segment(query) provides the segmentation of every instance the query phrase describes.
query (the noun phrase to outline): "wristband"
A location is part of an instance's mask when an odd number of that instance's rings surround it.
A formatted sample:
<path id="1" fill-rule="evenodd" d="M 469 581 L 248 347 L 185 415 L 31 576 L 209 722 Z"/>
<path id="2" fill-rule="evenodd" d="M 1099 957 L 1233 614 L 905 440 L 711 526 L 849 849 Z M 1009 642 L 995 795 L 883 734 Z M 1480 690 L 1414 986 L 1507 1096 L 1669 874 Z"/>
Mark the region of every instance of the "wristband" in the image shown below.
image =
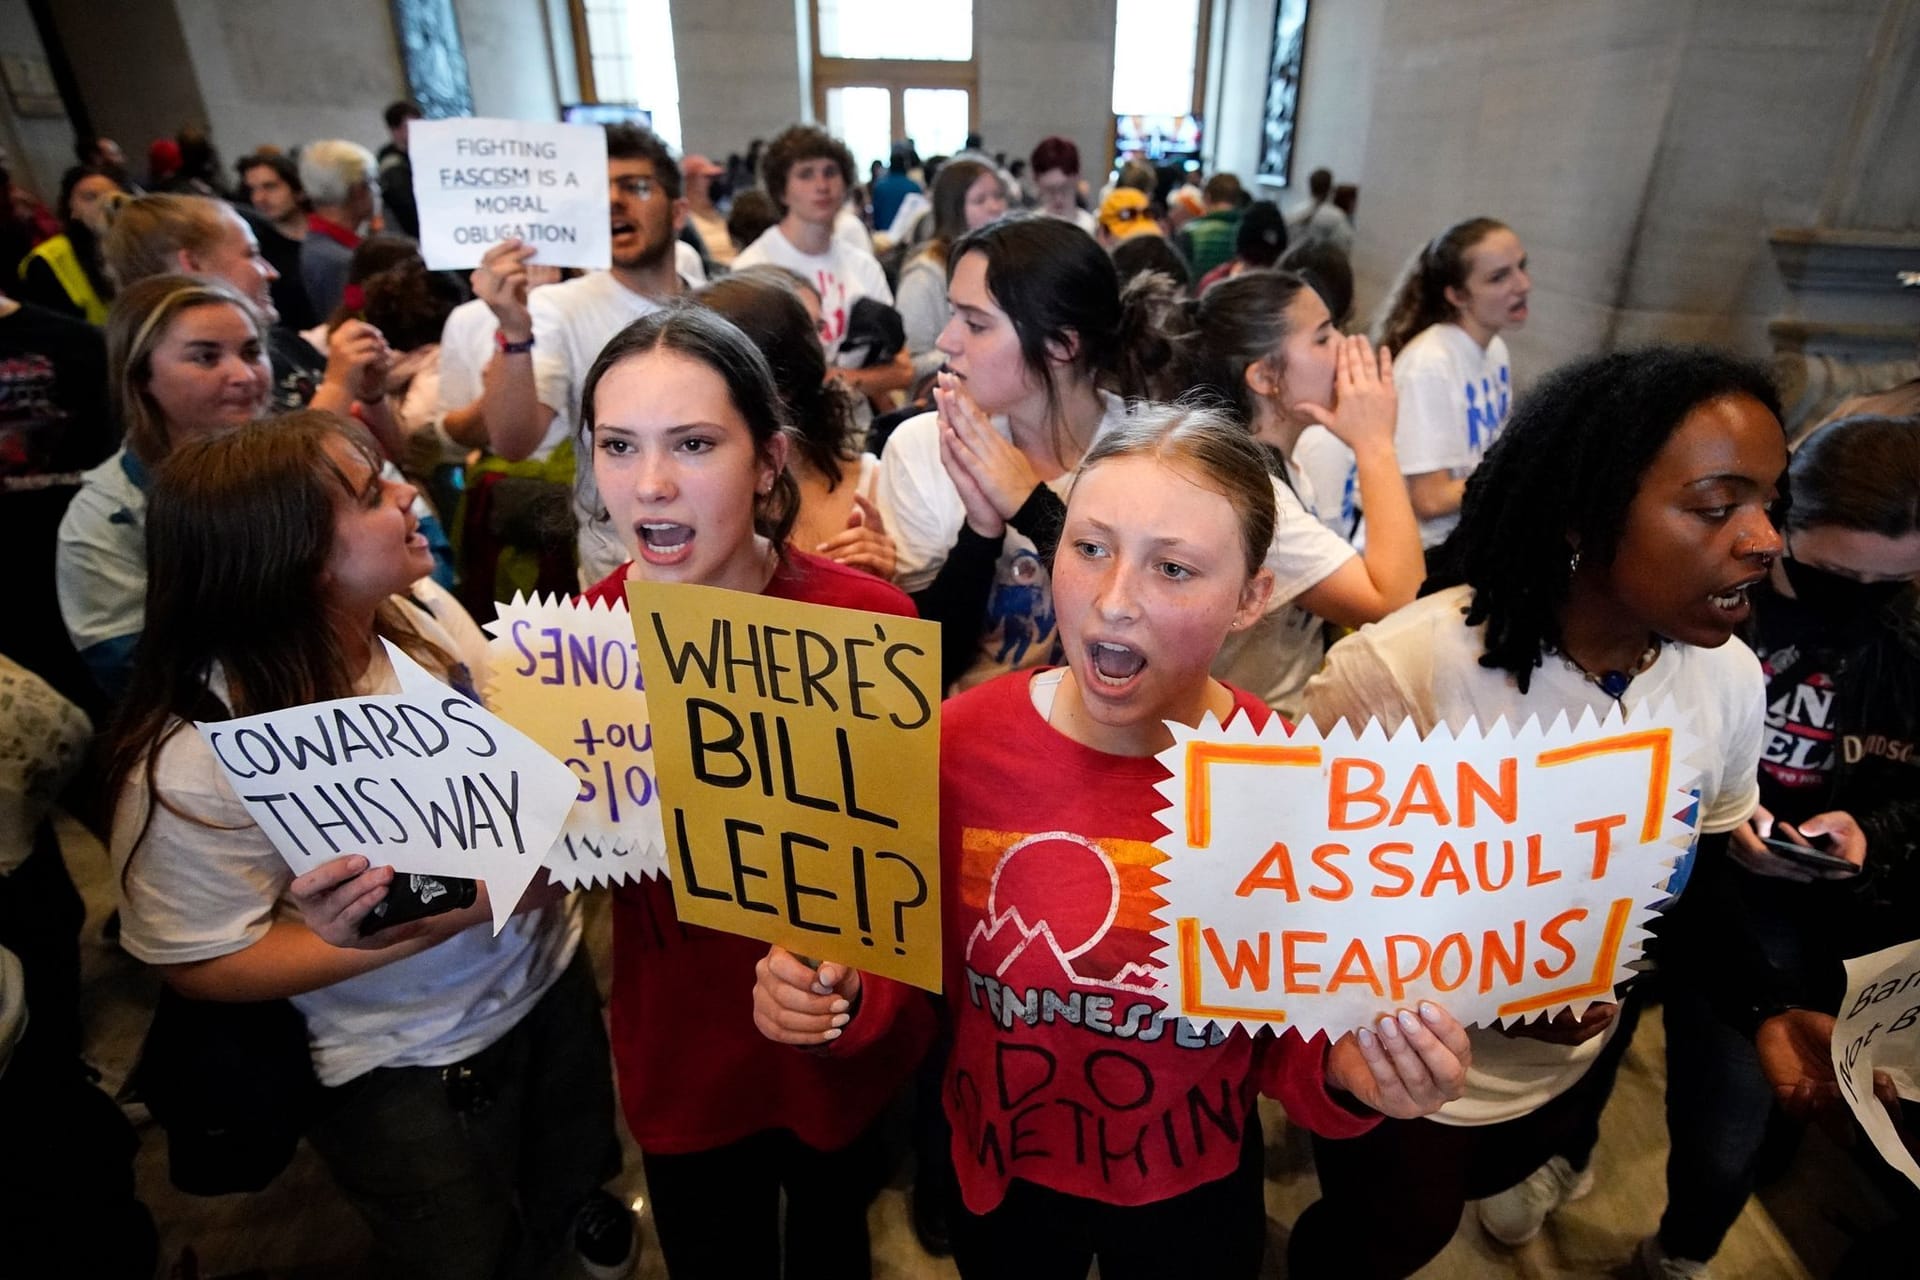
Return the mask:
<path id="1" fill-rule="evenodd" d="M 523 354 L 531 351 L 535 345 L 535 338 L 531 334 L 523 340 L 515 342 L 506 339 L 503 331 L 496 330 L 495 339 L 499 352 L 508 355 Z"/>

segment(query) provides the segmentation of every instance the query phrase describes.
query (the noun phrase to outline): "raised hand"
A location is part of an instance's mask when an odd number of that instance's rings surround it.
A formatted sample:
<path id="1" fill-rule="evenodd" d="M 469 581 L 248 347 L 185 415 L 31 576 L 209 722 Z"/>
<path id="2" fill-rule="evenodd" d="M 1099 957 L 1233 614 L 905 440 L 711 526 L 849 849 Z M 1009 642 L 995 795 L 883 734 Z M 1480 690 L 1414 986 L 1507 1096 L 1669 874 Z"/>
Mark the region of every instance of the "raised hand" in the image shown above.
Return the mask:
<path id="1" fill-rule="evenodd" d="M 877 507 L 856 493 L 846 529 L 816 547 L 814 552 L 838 563 L 865 570 L 885 580 L 891 579 L 896 563 L 896 546 Z"/>
<path id="2" fill-rule="evenodd" d="M 1330 407 L 1302 402 L 1296 409 L 1328 430 L 1355 451 L 1392 442 L 1397 418 L 1397 396 L 1392 377 L 1392 357 L 1385 347 L 1376 352 L 1364 334 L 1340 339 L 1336 359 L 1334 404 Z"/>
<path id="3" fill-rule="evenodd" d="M 509 342 L 520 342 L 531 336 L 532 326 L 527 301 L 529 290 L 534 285 L 533 270 L 548 271 L 552 268 L 531 268 L 529 264 L 536 250 L 520 241 L 509 239 L 492 246 L 483 256 L 481 265 L 470 275 L 470 284 L 476 296 L 486 303 L 499 323 L 501 332 Z"/>
<path id="4" fill-rule="evenodd" d="M 979 494 L 990 502 L 1002 521 L 1010 518 L 1027 500 L 1040 479 L 1026 455 L 994 427 L 990 419 L 956 376 L 943 372 L 935 376 L 934 396 L 940 417 L 943 445 L 951 439 L 951 472 L 956 465 L 965 470 Z"/>

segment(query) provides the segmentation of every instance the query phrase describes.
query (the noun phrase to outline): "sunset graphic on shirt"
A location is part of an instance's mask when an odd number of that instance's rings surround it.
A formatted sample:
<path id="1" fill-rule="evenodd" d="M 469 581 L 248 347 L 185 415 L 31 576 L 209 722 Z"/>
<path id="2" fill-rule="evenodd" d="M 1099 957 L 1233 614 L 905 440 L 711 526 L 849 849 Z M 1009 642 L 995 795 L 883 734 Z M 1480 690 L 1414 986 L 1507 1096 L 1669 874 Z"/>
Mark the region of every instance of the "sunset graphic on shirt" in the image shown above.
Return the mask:
<path id="1" fill-rule="evenodd" d="M 964 957 L 969 968 L 1018 988 L 1039 987 L 1062 991 L 1078 988 L 1151 993 L 1158 987 L 1154 912 L 1166 905 L 1157 888 L 1165 881 L 1155 868 L 1165 857 L 1152 843 L 1064 832 L 1020 833 L 966 827 L 963 831 L 959 891 L 963 902 L 982 918 L 966 939 Z"/>

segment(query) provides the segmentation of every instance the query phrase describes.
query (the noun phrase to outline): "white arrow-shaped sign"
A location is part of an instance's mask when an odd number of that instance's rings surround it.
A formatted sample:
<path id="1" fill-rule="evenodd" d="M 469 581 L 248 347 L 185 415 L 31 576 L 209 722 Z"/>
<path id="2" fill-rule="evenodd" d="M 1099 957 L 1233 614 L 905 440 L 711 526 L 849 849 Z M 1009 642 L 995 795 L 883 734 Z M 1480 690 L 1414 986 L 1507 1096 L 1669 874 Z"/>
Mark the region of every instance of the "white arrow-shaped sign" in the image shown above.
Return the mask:
<path id="1" fill-rule="evenodd" d="M 350 697 L 224 721 L 196 724 L 247 811 L 298 875 L 340 855 L 358 853 L 402 873 L 473 878 L 487 882 L 496 934 L 504 925 L 562 829 L 579 786 L 571 771 L 521 732 L 433 676 L 389 642 L 385 647 L 402 692 Z"/>

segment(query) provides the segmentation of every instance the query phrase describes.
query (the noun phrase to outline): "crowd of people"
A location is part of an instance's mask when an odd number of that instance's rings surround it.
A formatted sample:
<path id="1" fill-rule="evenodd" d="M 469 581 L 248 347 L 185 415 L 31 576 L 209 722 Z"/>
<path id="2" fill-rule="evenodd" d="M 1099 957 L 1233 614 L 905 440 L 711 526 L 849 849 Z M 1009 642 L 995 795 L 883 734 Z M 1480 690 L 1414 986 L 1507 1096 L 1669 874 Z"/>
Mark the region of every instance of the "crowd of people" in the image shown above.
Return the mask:
<path id="1" fill-rule="evenodd" d="M 1592 1185 L 1600 1117 L 1639 1018 L 1665 1003 L 1670 1145 L 1665 1216 L 1630 1261 L 1656 1279 L 1702 1276 L 1758 1179 L 1768 1131 L 1839 1107 L 1827 1046 L 1849 956 L 1904 940 L 1920 890 L 1911 744 L 1920 716 L 1920 420 L 1853 412 L 1790 441 L 1766 371 L 1728 352 L 1667 346 L 1590 355 L 1517 386 L 1505 336 L 1528 322 L 1532 280 L 1522 230 L 1483 215 L 1432 228 L 1367 333 L 1353 324 L 1354 189 L 1317 170 L 1299 209 L 1252 198 L 1236 175 L 1123 162 L 1105 183 L 1059 135 L 1012 159 L 979 146 L 925 160 L 904 142 L 864 180 L 842 141 L 802 123 L 717 164 L 628 124 L 606 126 L 610 267 L 561 272 L 520 241 L 498 242 L 469 276 L 426 269 L 399 102 L 380 155 L 344 139 L 256 149 L 224 176 L 203 132 L 156 144 L 140 184 L 110 139 L 86 139 L 51 211 L 11 186 L 0 348 L 3 503 L 25 589 L 0 634 L 7 841 L 0 845 L 0 1133 L 44 1134 L 51 1167 L 7 1161 L 8 1200 L 44 1233 L 113 1220 L 95 1275 L 150 1273 L 156 1232 L 131 1190 L 125 1122 L 81 1062 L 76 897 L 49 822 L 61 802 L 106 839 L 119 892 L 118 944 L 165 979 L 137 1088 L 167 1133 L 173 1180 L 210 1193 L 263 1186 L 305 1137 L 368 1226 L 382 1275 L 531 1276 L 569 1252 L 595 1275 L 625 1274 L 640 1240 L 629 1209 L 602 1189 L 619 1168 L 615 1105 L 642 1152 L 657 1245 L 672 1276 L 868 1276 L 867 1204 L 900 1159 L 882 1120 L 911 1096 L 915 1230 L 968 1276 L 1255 1276 L 1267 1241 L 1260 1094 L 1311 1133 L 1321 1198 L 1291 1226 L 1289 1275 L 1409 1276 L 1445 1248 L 1470 1200 L 1491 1237 L 1517 1246 Z M 608 1024 L 581 936 L 582 896 L 536 883 L 496 937 L 485 884 L 456 909 L 369 931 L 399 881 L 371 850 L 293 877 L 190 725 L 399 687 L 384 640 L 471 698 L 485 685 L 484 621 L 517 591 L 620 602 L 628 579 L 680 582 L 937 621 L 943 640 L 940 819 L 947 998 L 678 921 L 666 880 L 615 887 Z M 970 939 L 996 923 L 969 886 L 996 873 L 984 835 L 1047 832 L 1150 849 L 1170 723 L 1233 715 L 1432 729 L 1671 702 L 1704 745 L 1695 843 L 1674 870 L 1648 973 L 1585 1013 L 1471 1030 L 1424 1001 L 1335 1041 L 1191 1026 L 1139 992 L 1124 1082 L 1103 1029 L 983 1000 Z M 1056 1102 L 1018 1110 L 1003 1064 L 1045 1058 Z M 1151 933 L 1119 929 L 1092 966 L 1158 968 Z M 1077 892 L 1040 874 L 1027 892 L 1036 920 Z M 1867 1237 L 1850 1265 L 1878 1275 L 1895 1241 Z M 1145 1097 L 1185 1100 L 1146 1125 Z"/>

